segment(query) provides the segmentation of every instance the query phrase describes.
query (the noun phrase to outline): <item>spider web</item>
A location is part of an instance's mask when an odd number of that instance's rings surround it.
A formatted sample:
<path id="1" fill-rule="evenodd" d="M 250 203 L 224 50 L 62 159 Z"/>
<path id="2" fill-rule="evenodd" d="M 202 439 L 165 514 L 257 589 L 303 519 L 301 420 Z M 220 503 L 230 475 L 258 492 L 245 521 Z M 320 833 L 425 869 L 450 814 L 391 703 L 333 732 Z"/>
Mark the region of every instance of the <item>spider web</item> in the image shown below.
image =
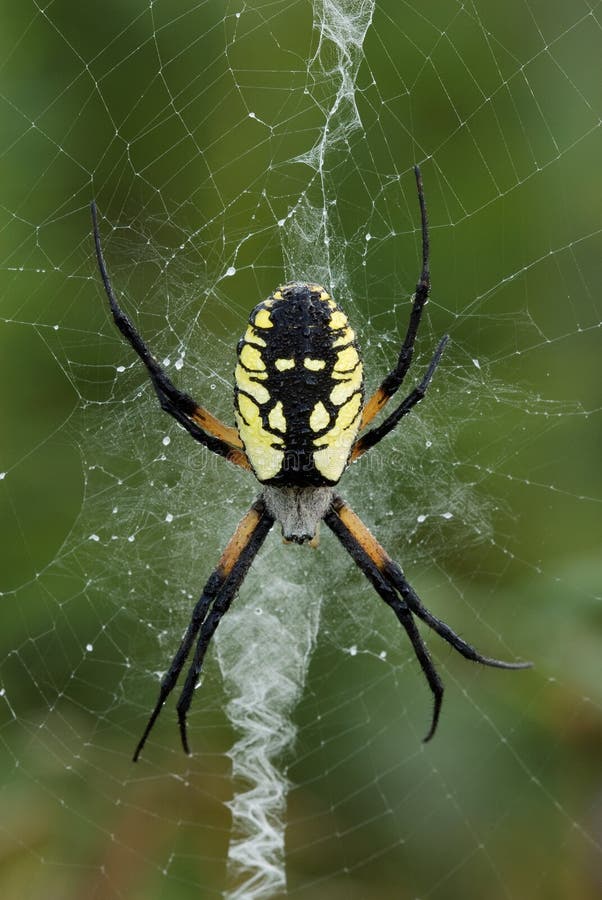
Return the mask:
<path id="1" fill-rule="evenodd" d="M 602 39 L 599 2 L 422 3 L 387 0 L 266 0 L 187 3 L 130 1 L 97 8 L 69 3 L 3 5 L 1 229 L 3 420 L 0 472 L 1 546 L 0 745 L 3 763 L 0 883 L 4 897 L 373 897 L 594 898 L 602 888 L 600 605 L 600 334 Z M 340 490 L 397 560 L 429 608 L 487 655 L 535 660 L 533 672 L 480 670 L 426 634 L 447 689 L 438 735 L 423 746 L 432 701 L 403 633 L 328 533 L 317 550 L 284 546 L 272 533 L 216 637 L 190 715 L 191 758 L 182 753 L 170 700 L 137 766 L 130 759 L 199 591 L 257 489 L 250 478 L 200 449 L 160 412 L 140 365 L 110 322 L 93 255 L 88 203 L 97 199 L 107 262 L 117 294 L 172 378 L 229 422 L 234 349 L 250 308 L 286 279 L 315 279 L 329 286 L 357 328 L 372 388 L 396 358 L 419 268 L 420 228 L 412 164 L 421 163 L 431 223 L 433 290 L 417 346 L 412 378 L 424 370 L 441 333 L 452 338 L 428 397 L 394 434 L 346 474 Z"/>

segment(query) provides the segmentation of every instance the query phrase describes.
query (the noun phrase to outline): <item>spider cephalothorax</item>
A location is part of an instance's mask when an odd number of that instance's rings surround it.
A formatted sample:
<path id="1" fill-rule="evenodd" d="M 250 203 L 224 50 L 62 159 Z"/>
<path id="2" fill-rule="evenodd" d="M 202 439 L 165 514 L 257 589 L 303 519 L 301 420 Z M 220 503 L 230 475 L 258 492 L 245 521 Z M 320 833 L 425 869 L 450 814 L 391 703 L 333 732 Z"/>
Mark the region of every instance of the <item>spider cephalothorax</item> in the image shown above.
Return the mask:
<path id="1" fill-rule="evenodd" d="M 400 387 L 411 364 L 415 340 L 430 288 L 428 227 L 420 170 L 415 167 L 421 214 L 422 268 L 398 362 L 365 404 L 363 368 L 354 333 L 345 314 L 322 285 L 298 281 L 283 285 L 252 310 L 247 328 L 239 343 L 235 380 L 235 415 L 237 427 L 227 426 L 175 386 L 153 356 L 115 298 L 102 253 L 96 207 L 91 205 L 98 263 L 115 323 L 145 365 L 161 406 L 200 443 L 239 467 L 251 471 L 262 486 L 259 496 L 239 524 L 195 606 L 184 637 L 161 684 L 158 700 L 133 756 L 136 761 L 196 642 L 193 656 L 177 707 L 183 748 L 189 753 L 186 719 L 208 646 L 222 616 L 227 612 L 253 560 L 275 521 L 281 526 L 284 539 L 297 543 L 312 542 L 323 519 L 404 627 L 435 699 L 432 720 L 425 741 L 435 734 L 444 688 L 413 617 L 418 617 L 467 659 L 491 666 L 513 669 L 529 667 L 530 663 L 511 663 L 483 656 L 426 609 L 400 569 L 334 489 L 348 465 L 376 445 L 423 398 L 449 339 L 442 337 L 421 380 L 379 425 L 365 430 Z"/>

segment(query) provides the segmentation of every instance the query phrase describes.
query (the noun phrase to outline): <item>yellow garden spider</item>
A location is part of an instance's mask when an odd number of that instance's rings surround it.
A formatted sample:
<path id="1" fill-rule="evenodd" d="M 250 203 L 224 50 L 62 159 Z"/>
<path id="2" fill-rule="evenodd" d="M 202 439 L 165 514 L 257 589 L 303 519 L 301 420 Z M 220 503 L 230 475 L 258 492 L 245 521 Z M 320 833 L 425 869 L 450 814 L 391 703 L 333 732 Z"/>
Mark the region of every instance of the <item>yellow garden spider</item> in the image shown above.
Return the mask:
<path id="1" fill-rule="evenodd" d="M 177 706 L 181 742 L 188 754 L 187 715 L 208 646 L 223 615 L 227 612 L 273 522 L 279 522 L 285 540 L 300 544 L 315 541 L 319 521 L 324 520 L 405 629 L 435 700 L 427 741 L 436 733 L 444 687 L 413 618 L 417 616 L 467 659 L 498 668 L 521 669 L 532 665 L 528 662 L 511 663 L 483 656 L 425 608 L 401 570 L 334 489 L 347 466 L 378 444 L 425 395 L 449 338 L 444 335 L 419 383 L 378 426 L 365 430 L 400 387 L 411 364 L 415 340 L 430 288 L 428 224 L 420 170 L 414 167 L 421 213 L 422 267 L 405 336 L 396 365 L 364 404 L 363 369 L 354 333 L 343 311 L 321 285 L 297 281 L 282 286 L 252 310 L 246 332 L 239 342 L 235 381 L 235 427 L 225 425 L 175 386 L 153 356 L 115 298 L 103 256 L 95 202 L 91 207 L 97 260 L 114 321 L 146 367 L 161 407 L 200 443 L 237 466 L 252 472 L 262 486 L 259 496 L 239 524 L 195 606 L 182 641 L 161 684 L 159 697 L 133 756 L 136 761 L 196 642 L 195 650 Z"/>

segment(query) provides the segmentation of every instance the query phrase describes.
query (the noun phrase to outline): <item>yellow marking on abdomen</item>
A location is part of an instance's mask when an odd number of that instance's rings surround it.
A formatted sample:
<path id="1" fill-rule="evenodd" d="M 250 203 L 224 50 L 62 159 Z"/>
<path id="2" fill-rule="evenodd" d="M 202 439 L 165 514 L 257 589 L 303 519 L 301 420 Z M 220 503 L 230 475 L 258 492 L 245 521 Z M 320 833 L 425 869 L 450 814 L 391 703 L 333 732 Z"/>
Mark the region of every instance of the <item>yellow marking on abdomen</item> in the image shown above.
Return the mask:
<path id="1" fill-rule="evenodd" d="M 269 311 L 265 308 L 261 308 L 256 315 L 254 321 L 254 325 L 259 328 L 265 329 L 272 328 L 273 324 Z"/>
<path id="2" fill-rule="evenodd" d="M 330 417 L 324 405 L 321 401 L 318 401 L 313 409 L 309 419 L 309 424 L 312 431 L 316 432 L 321 431 L 327 427 L 330 421 Z"/>
<path id="3" fill-rule="evenodd" d="M 286 432 L 286 420 L 283 413 L 283 405 L 281 401 L 278 401 L 274 407 L 270 411 L 268 415 L 268 422 L 271 428 L 282 432 Z"/>
<path id="4" fill-rule="evenodd" d="M 285 371 L 294 368 L 295 364 L 295 359 L 288 359 L 280 358 L 275 361 L 275 366 L 278 371 Z"/>
<path id="5" fill-rule="evenodd" d="M 352 328 L 345 328 L 342 335 L 340 337 L 333 341 L 332 346 L 334 348 L 341 346 L 354 343 L 355 338 L 355 334 Z"/>
<path id="6" fill-rule="evenodd" d="M 341 406 L 347 400 L 356 393 L 361 383 L 361 377 L 358 379 L 353 379 L 336 384 L 330 394 L 330 401 L 337 406 Z M 355 383 L 359 380 L 359 384 Z"/>
<path id="7" fill-rule="evenodd" d="M 260 375 L 252 375 L 245 370 L 240 364 L 237 364 L 235 371 L 235 378 L 238 389 L 250 395 L 260 404 L 268 403 L 270 396 L 268 389 L 253 379 L 259 377 L 267 378 L 267 373 Z"/>
<path id="8" fill-rule="evenodd" d="M 359 362 L 359 356 L 355 346 L 349 346 L 337 353 L 337 360 L 334 366 L 334 372 L 348 372 L 354 369 Z"/>
<path id="9" fill-rule="evenodd" d="M 351 372 L 341 373 L 337 373 L 336 368 L 333 372 L 333 380 L 340 382 L 335 384 L 330 394 L 330 399 L 333 404 L 340 406 L 350 398 L 357 392 L 361 392 L 363 377 L 363 369 L 356 352 L 355 356 L 358 362 Z M 344 350 L 340 355 L 346 354 L 347 350 Z M 351 346 L 349 350 L 354 350 Z"/>
<path id="10" fill-rule="evenodd" d="M 333 330 L 338 330 L 344 328 L 348 325 L 348 320 L 346 315 L 341 311 L 343 310 L 338 309 L 333 312 L 330 318 L 329 327 Z"/>
<path id="11" fill-rule="evenodd" d="M 308 357 L 304 359 L 304 367 L 311 371 L 318 371 L 324 369 L 326 365 L 326 361 L 319 359 L 314 359 Z"/>
<path id="12" fill-rule="evenodd" d="M 240 353 L 240 361 L 245 368 L 256 371 L 264 371 L 266 367 L 260 352 L 258 349 L 249 344 L 245 343 Z"/>
<path id="13" fill-rule="evenodd" d="M 284 457 L 284 452 L 275 445 L 282 445 L 282 439 L 271 434 L 264 429 L 259 408 L 250 398 L 243 394 L 239 394 L 237 398 L 238 407 L 235 412 L 239 432 L 244 444 L 246 454 L 258 479 L 264 481 L 276 476 L 281 469 Z"/>
<path id="14" fill-rule="evenodd" d="M 244 338 L 245 342 L 254 344 L 260 346 L 265 347 L 267 346 L 266 341 L 261 338 L 253 328 L 253 327 L 249 325 L 246 330 Z"/>
<path id="15" fill-rule="evenodd" d="M 319 439 L 318 449 L 314 450 L 314 464 L 320 473 L 329 480 L 335 482 L 339 480 L 347 463 L 350 451 L 357 434 L 359 421 L 358 416 L 362 400 L 361 393 L 357 392 L 351 399 L 340 408 L 333 427 Z"/>
<path id="16" fill-rule="evenodd" d="M 238 410 L 245 421 L 245 424 L 250 426 L 259 416 L 259 408 L 251 399 L 244 394 L 239 394 L 237 398 Z"/>
<path id="17" fill-rule="evenodd" d="M 361 406 L 362 398 L 360 393 L 358 392 L 346 403 L 342 406 L 337 416 L 336 422 L 333 430 L 339 429 L 342 431 L 349 429 L 358 415 Z M 353 430 L 357 432 L 357 427 Z"/>

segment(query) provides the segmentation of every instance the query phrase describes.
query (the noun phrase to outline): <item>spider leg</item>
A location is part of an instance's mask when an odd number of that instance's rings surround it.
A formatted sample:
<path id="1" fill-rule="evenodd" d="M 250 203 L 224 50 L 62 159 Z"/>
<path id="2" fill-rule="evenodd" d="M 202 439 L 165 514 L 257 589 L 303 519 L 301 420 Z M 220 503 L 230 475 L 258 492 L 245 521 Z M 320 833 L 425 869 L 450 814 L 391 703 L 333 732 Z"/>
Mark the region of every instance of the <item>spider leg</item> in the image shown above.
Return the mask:
<path id="1" fill-rule="evenodd" d="M 259 498 L 242 519 L 222 555 L 216 568 L 209 578 L 195 607 L 183 638 L 166 674 L 162 680 L 158 699 L 133 756 L 133 761 L 136 762 L 157 719 L 165 702 L 173 690 L 195 640 L 200 631 L 199 644 L 203 640 L 206 648 L 217 625 L 212 627 L 210 635 L 206 638 L 209 629 L 205 627 L 210 620 L 213 624 L 216 607 L 220 609 L 226 604 L 225 612 L 244 578 L 254 558 L 273 523 L 273 519 L 266 511 L 263 501 Z M 185 712 L 187 712 L 196 682 L 194 678 Z M 185 720 L 182 741 L 185 749 L 189 753 L 185 733 Z M 197 647 L 195 662 L 199 652 Z M 180 725 L 182 730 L 182 720 L 180 716 Z"/>
<path id="2" fill-rule="evenodd" d="M 533 667 L 533 663 L 529 661 L 511 662 L 485 656 L 481 654 L 471 645 L 454 632 L 447 624 L 436 617 L 425 607 L 416 593 L 406 579 L 400 567 L 394 561 L 390 560 L 385 564 L 385 570 L 389 579 L 395 586 L 404 599 L 411 610 L 434 631 L 438 634 L 463 656 L 468 659 L 487 666 L 506 669 L 525 669 Z"/>
<path id="3" fill-rule="evenodd" d="M 212 574 L 194 608 L 191 619 L 178 649 L 168 669 L 161 682 L 159 697 L 133 755 L 133 762 L 137 761 L 149 735 L 160 713 L 165 702 L 173 690 L 197 634 L 209 608 L 223 582 L 216 569 Z"/>
<path id="4" fill-rule="evenodd" d="M 243 445 L 236 429 L 223 423 L 204 408 L 199 406 L 188 394 L 178 389 L 155 359 L 130 319 L 117 302 L 108 273 L 102 249 L 96 204 L 93 200 L 91 205 L 94 239 L 98 265 L 115 324 L 145 365 L 162 408 L 176 419 L 194 438 L 213 452 L 246 469 L 250 469 L 250 465 L 244 452 Z"/>
<path id="5" fill-rule="evenodd" d="M 438 345 L 426 371 L 418 385 L 410 392 L 396 409 L 378 426 L 370 430 L 355 441 L 350 454 L 350 462 L 352 462 L 370 449 L 395 428 L 401 419 L 419 402 L 423 399 L 440 361 L 449 337 L 445 334 Z"/>
<path id="6" fill-rule="evenodd" d="M 177 704 L 177 710 L 182 744 L 186 754 L 190 753 L 187 735 L 187 715 L 202 668 L 206 651 L 223 615 L 227 612 L 255 557 L 275 521 L 266 509 L 263 500 L 259 499 L 251 510 L 256 509 L 256 518 L 251 529 L 245 528 L 244 544 L 236 537 L 244 521 L 231 541 L 223 556 L 222 561 L 230 553 L 226 564 L 231 570 L 201 628 L 194 656 L 188 672 L 184 686 Z"/>
<path id="7" fill-rule="evenodd" d="M 522 669 L 532 666 L 530 662 L 511 663 L 483 656 L 425 608 L 416 593 L 406 580 L 401 569 L 389 556 L 361 520 L 340 497 L 335 496 L 331 508 L 325 517 L 325 521 L 381 596 L 393 609 L 409 636 L 423 671 L 434 695 L 435 703 L 431 726 L 424 740 L 428 742 L 435 732 L 442 702 L 443 686 L 421 637 L 414 638 L 407 625 L 408 617 L 417 633 L 411 614 L 415 614 L 466 658 L 485 665 L 510 669 Z"/>
<path id="8" fill-rule="evenodd" d="M 414 346 L 424 307 L 428 299 L 430 288 L 429 255 L 430 249 L 428 221 L 421 174 L 417 164 L 414 168 L 421 214 L 422 246 L 422 268 L 412 303 L 412 309 L 406 333 L 395 368 L 386 376 L 379 387 L 366 403 L 363 410 L 360 431 L 364 429 L 382 409 L 400 387 L 411 364 L 414 350 Z"/>
<path id="9" fill-rule="evenodd" d="M 444 691 L 444 687 L 427 648 L 417 628 L 408 606 L 379 570 L 368 549 L 344 522 L 334 504 L 332 509 L 327 513 L 324 519 L 362 572 L 366 576 L 382 599 L 390 606 L 409 637 L 415 653 L 433 695 L 434 703 L 431 724 L 424 740 L 425 742 L 431 739 L 435 732 L 438 723 Z"/>

